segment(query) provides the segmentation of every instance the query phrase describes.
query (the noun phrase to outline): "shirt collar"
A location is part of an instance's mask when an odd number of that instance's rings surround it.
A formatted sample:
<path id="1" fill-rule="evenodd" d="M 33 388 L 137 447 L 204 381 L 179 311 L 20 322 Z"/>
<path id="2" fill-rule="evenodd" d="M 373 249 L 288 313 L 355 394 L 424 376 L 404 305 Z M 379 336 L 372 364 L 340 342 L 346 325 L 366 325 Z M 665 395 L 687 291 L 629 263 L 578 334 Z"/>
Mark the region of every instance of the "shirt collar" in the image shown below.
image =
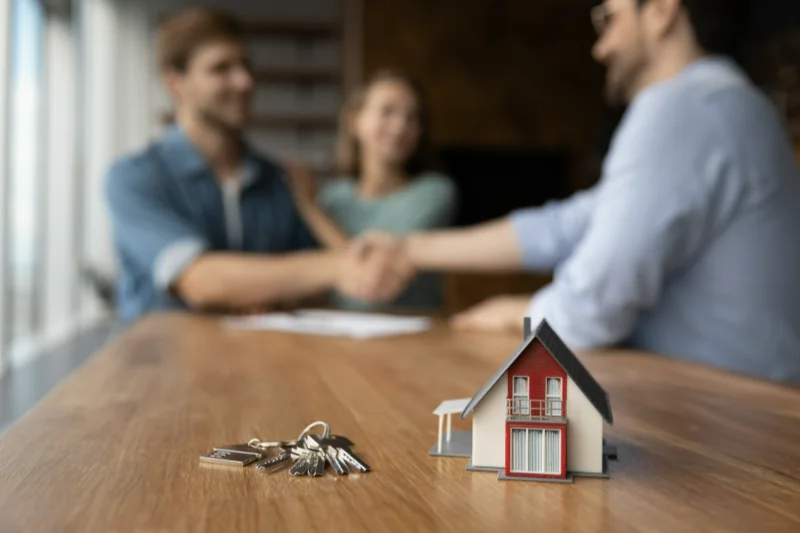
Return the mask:
<path id="1" fill-rule="evenodd" d="M 205 158 L 194 145 L 179 125 L 175 124 L 169 128 L 161 139 L 160 143 L 165 153 L 165 162 L 175 176 L 181 179 L 192 179 L 211 175 L 210 169 Z M 244 156 L 241 166 L 240 177 L 242 188 L 249 186 L 258 180 L 260 175 L 258 162 L 249 144 L 245 143 Z"/>
<path id="2" fill-rule="evenodd" d="M 738 72 L 740 69 L 734 60 L 724 55 L 707 55 L 695 60 L 684 68 L 681 74 L 683 76 L 689 76 L 693 75 L 697 72 L 713 70 L 716 71 Z"/>
<path id="3" fill-rule="evenodd" d="M 644 100 L 655 94 L 659 94 L 663 87 L 676 83 L 694 83 L 700 80 L 707 88 L 714 84 L 722 87 L 732 84 L 740 83 L 748 78 L 733 59 L 723 55 L 707 55 L 695 60 L 683 68 L 677 76 L 658 82 L 647 87 L 635 97 L 631 105 Z"/>

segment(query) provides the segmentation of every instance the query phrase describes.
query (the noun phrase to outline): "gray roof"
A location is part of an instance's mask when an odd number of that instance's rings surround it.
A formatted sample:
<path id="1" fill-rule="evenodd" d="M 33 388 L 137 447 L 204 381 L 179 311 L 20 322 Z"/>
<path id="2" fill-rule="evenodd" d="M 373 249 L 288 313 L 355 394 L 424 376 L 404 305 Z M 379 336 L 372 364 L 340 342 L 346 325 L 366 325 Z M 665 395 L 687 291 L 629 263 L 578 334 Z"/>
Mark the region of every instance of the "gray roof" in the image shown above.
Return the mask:
<path id="1" fill-rule="evenodd" d="M 526 337 L 520 348 L 515 352 L 481 388 L 470 401 L 461 415 L 462 419 L 470 414 L 503 375 L 517 359 L 537 338 L 574 382 L 578 386 L 601 415 L 610 424 L 614 424 L 608 395 L 576 357 L 567 347 L 550 326 L 546 320 L 542 320 L 532 335 Z"/>

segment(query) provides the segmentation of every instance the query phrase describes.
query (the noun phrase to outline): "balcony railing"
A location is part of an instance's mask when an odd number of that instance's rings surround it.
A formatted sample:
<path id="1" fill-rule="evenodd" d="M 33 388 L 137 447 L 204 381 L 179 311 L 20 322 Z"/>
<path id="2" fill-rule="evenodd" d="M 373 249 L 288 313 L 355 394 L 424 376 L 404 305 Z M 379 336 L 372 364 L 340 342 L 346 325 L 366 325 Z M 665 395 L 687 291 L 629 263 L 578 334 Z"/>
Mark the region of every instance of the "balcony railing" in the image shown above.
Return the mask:
<path id="1" fill-rule="evenodd" d="M 507 399 L 506 412 L 507 418 L 523 419 L 535 421 L 547 421 L 564 418 L 565 414 L 563 407 L 563 401 L 560 399 L 553 399 L 539 400 L 514 398 L 516 399 Z"/>

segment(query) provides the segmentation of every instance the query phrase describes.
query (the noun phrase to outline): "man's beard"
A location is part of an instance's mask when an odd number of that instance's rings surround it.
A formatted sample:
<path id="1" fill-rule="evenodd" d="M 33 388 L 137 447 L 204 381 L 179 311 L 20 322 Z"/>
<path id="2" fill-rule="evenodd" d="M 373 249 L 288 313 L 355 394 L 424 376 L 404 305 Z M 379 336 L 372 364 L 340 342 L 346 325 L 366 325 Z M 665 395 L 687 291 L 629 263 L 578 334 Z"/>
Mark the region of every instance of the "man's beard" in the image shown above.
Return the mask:
<path id="1" fill-rule="evenodd" d="M 201 121 L 207 125 L 213 128 L 231 135 L 241 135 L 243 128 L 243 124 L 233 124 L 227 120 L 220 114 L 211 109 L 204 109 L 202 108 L 198 110 L 198 116 Z"/>
<path id="2" fill-rule="evenodd" d="M 606 75 L 605 96 L 606 102 L 612 106 L 620 106 L 629 104 L 636 92 L 646 67 L 646 59 L 641 56 L 636 58 L 627 65 L 617 65 L 616 69 L 612 66 L 608 66 Z"/>

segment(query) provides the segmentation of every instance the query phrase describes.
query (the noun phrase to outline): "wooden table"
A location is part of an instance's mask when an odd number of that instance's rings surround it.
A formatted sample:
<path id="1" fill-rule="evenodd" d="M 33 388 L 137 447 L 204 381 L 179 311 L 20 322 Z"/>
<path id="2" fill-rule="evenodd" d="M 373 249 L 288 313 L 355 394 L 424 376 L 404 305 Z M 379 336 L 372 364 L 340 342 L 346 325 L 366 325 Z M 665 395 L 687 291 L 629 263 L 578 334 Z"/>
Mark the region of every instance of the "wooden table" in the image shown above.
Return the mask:
<path id="1" fill-rule="evenodd" d="M 745 532 L 800 531 L 800 391 L 645 354 L 617 352 L 582 355 L 582 359 L 611 396 L 615 425 L 607 430 L 607 438 L 618 446 L 619 460 L 611 463 L 611 480 L 578 478 L 571 485 L 497 481 L 496 474 L 466 472 L 466 459 L 432 458 L 426 454 L 436 439 L 437 423 L 431 413 L 441 400 L 471 396 L 518 344 L 519 339 L 481 334 L 453 334 L 442 326 L 420 336 L 361 341 L 271 333 L 225 331 L 212 320 L 169 315 L 146 320 L 105 349 L 0 437 L 0 532 L 66 532 L 407 531 L 574 532 L 595 531 L 740 531 Z M 292 438 L 308 423 L 321 419 L 329 422 L 335 432 L 349 436 L 374 471 L 348 477 L 294 478 L 285 471 L 270 475 L 258 470 L 200 466 L 199 455 L 217 445 L 246 441 L 251 437 Z M 468 419 L 453 429 L 468 429 Z"/>

